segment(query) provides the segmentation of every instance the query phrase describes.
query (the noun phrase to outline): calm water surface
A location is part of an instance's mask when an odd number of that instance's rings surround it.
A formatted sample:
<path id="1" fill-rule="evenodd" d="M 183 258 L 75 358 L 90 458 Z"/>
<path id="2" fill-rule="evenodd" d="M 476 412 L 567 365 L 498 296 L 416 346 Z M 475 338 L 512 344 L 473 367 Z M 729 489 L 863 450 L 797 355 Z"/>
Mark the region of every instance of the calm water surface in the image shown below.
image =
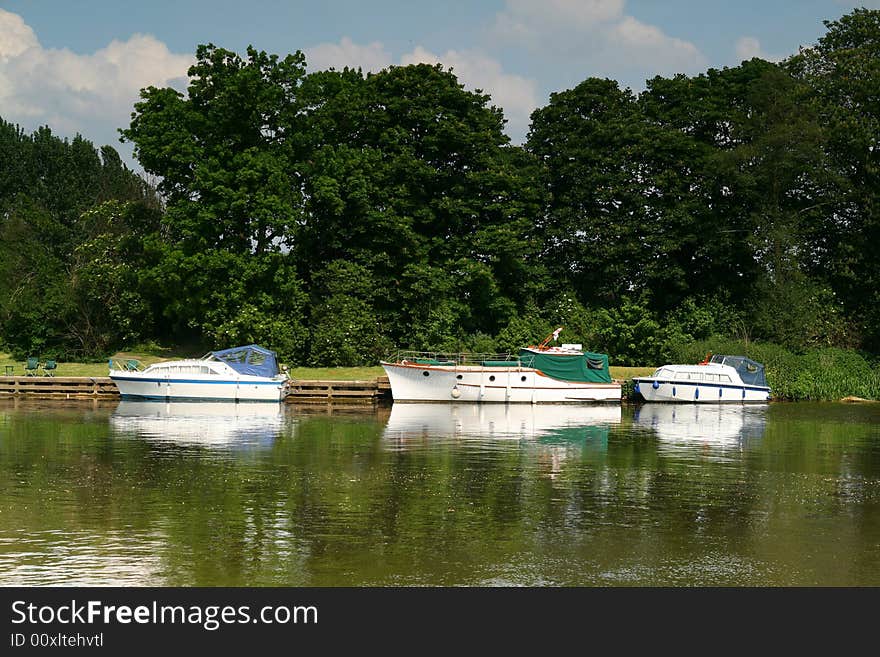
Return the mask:
<path id="1" fill-rule="evenodd" d="M 400 404 L 378 410 L 306 409 L 260 404 L 73 403 L 11 401 L 0 403 L 0 585 L 269 586 L 378 586 L 399 585 L 532 586 L 808 586 L 880 586 L 880 406 L 806 403 L 751 406 L 506 406 Z"/>

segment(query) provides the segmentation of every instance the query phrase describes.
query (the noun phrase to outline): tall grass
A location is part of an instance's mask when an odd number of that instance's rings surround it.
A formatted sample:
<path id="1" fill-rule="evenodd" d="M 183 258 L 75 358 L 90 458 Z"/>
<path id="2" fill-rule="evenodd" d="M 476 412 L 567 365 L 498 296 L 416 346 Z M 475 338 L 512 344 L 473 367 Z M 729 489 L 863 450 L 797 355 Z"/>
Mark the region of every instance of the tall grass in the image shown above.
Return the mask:
<path id="1" fill-rule="evenodd" d="M 707 353 L 744 355 L 765 365 L 768 383 L 774 399 L 797 400 L 832 401 L 852 396 L 867 399 L 880 399 L 880 367 L 873 365 L 858 352 L 836 348 L 815 349 L 802 354 L 794 353 L 776 344 L 718 339 L 702 341 L 673 347 L 674 361 L 684 363 L 701 361 Z"/>

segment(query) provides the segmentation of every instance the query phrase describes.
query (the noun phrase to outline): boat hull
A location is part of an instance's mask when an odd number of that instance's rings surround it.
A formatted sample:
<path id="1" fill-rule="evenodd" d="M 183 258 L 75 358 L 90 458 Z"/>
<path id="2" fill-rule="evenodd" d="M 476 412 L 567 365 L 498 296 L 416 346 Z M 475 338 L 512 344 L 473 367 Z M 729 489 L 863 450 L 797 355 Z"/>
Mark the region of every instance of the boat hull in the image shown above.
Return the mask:
<path id="1" fill-rule="evenodd" d="M 383 362 L 382 365 L 389 379 L 394 402 L 415 402 L 554 403 L 577 402 L 619 402 L 621 398 L 621 387 L 619 383 L 574 383 L 551 378 L 534 369 L 518 367 L 434 366 Z"/>
<path id="2" fill-rule="evenodd" d="M 209 380 L 192 377 L 185 379 L 140 377 L 135 374 L 116 374 L 111 371 L 110 377 L 115 383 L 122 397 L 128 399 L 193 400 L 247 401 L 278 402 L 284 398 L 286 388 L 285 381 L 242 377 L 237 380 Z"/>
<path id="3" fill-rule="evenodd" d="M 723 403 L 765 403 L 771 399 L 770 387 L 751 386 L 742 384 L 719 384 L 676 381 L 667 381 L 646 377 L 633 379 L 636 392 L 649 402 L 672 402 L 714 404 Z"/>

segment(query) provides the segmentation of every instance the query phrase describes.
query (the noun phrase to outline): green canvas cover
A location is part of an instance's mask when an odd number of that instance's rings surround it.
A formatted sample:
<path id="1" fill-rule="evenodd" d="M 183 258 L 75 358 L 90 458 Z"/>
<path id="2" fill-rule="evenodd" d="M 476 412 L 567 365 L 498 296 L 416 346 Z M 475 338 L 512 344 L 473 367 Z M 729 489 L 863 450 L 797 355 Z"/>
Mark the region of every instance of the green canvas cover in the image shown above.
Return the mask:
<path id="1" fill-rule="evenodd" d="M 608 355 L 586 352 L 582 354 L 564 354 L 548 352 L 536 352 L 526 349 L 522 349 L 519 355 L 522 366 L 534 368 L 555 379 L 573 382 L 608 383 L 612 382 L 608 365 Z"/>

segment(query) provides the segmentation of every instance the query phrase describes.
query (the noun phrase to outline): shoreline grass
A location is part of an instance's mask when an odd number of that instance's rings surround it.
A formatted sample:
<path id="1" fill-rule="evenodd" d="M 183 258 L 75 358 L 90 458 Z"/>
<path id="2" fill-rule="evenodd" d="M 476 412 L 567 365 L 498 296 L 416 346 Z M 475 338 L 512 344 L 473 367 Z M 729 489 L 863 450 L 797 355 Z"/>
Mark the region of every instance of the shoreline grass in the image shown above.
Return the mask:
<path id="1" fill-rule="evenodd" d="M 357 380 L 373 380 L 386 374 L 380 365 L 374 366 L 350 367 L 293 367 L 288 371 L 292 379 L 307 380 L 350 381 Z M 108 375 L 108 361 L 86 363 L 60 361 L 54 376 L 89 377 L 103 377 Z M 111 358 L 115 361 L 123 361 L 135 358 L 145 365 L 167 360 L 184 357 L 180 355 L 159 355 L 153 351 L 133 350 L 115 353 Z M 634 376 L 648 376 L 654 371 L 655 367 L 633 367 L 613 366 L 609 369 L 614 380 L 627 380 Z M 24 361 L 14 359 L 7 353 L 0 352 L 0 375 L 4 375 L 6 366 L 13 366 L 13 375 L 22 376 L 26 374 Z"/>
<path id="2" fill-rule="evenodd" d="M 751 357 L 766 364 L 768 381 L 773 391 L 774 400 L 808 400 L 817 401 L 880 400 L 880 368 L 873 368 L 854 352 L 832 349 L 819 350 L 800 356 L 788 353 L 778 347 L 751 344 Z M 301 380 L 346 381 L 360 380 L 369 381 L 385 375 L 381 365 L 356 367 L 294 367 L 289 370 L 290 378 Z M 185 357 L 199 357 L 181 350 L 162 349 L 154 347 L 141 347 L 115 353 L 111 358 L 119 362 L 135 358 L 145 365 Z M 54 376 L 59 377 L 108 377 L 108 362 L 72 362 L 58 361 Z M 612 379 L 623 383 L 625 399 L 631 387 L 633 377 L 648 376 L 657 368 L 651 366 L 610 366 Z M 26 374 L 24 361 L 14 359 L 7 353 L 0 352 L 0 376 L 5 375 L 9 365 L 13 376 L 22 376 Z M 690 346 L 690 351 L 704 353 L 708 350 L 717 353 L 745 353 L 742 345 L 728 344 L 719 350 L 717 345 L 699 344 Z M 692 354 L 688 353 L 676 362 L 696 362 Z"/>

